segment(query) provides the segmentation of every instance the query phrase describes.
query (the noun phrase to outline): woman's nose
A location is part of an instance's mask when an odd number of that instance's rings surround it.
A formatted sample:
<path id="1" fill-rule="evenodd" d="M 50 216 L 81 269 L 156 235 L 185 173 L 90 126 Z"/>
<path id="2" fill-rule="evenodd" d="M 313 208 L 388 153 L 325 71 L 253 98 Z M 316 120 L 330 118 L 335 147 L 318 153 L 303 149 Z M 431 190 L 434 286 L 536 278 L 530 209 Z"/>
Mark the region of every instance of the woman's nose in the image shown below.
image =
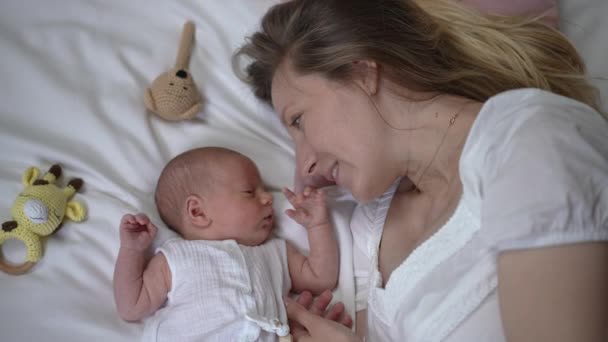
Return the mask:
<path id="1" fill-rule="evenodd" d="M 302 177 L 307 177 L 313 175 L 317 172 L 317 159 L 314 152 L 310 146 L 304 142 L 296 144 L 296 174 Z"/>

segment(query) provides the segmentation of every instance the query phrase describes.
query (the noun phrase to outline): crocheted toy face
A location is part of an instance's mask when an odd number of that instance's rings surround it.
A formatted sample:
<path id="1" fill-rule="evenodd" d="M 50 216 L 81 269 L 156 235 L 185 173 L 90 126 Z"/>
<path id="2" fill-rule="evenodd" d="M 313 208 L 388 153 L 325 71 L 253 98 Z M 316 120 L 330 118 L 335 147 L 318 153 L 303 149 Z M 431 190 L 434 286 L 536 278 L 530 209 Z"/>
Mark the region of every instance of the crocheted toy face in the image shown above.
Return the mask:
<path id="1" fill-rule="evenodd" d="M 154 80 L 150 88 L 146 91 L 145 98 L 145 103 L 148 109 L 156 113 L 160 116 L 167 120 L 178 120 L 189 119 L 193 117 L 200 111 L 202 99 L 197 87 L 192 78 L 190 73 L 185 69 L 177 68 L 173 68 L 168 71 L 163 73 Z"/>
<path id="2" fill-rule="evenodd" d="M 58 187 L 55 183 L 61 174 L 61 169 L 59 165 L 53 165 L 42 179 L 38 179 L 40 171 L 34 167 L 28 168 L 22 176 L 22 182 L 25 188 L 17 197 L 12 208 L 13 221 L 5 221 L 0 232 L 0 245 L 9 239 L 17 239 L 22 241 L 27 247 L 26 263 L 19 266 L 7 265 L 0 257 L 0 270 L 13 274 L 22 274 L 31 268 L 42 256 L 40 237 L 52 234 L 66 218 L 75 221 L 80 221 L 84 219 L 86 211 L 83 205 L 70 199 L 83 184 L 81 179 L 72 179 L 65 188 Z"/>
<path id="3" fill-rule="evenodd" d="M 146 107 L 151 111 L 157 114 L 164 119 L 173 121 L 189 119 L 193 118 L 202 108 L 202 97 L 192 78 L 191 73 L 187 70 L 194 39 L 195 28 L 193 22 L 190 21 L 185 23 L 181 35 L 177 57 L 174 67 L 161 74 L 153 81 L 151 86 L 144 91 L 144 102 Z"/>
<path id="4" fill-rule="evenodd" d="M 46 180 L 37 180 L 37 175 L 34 171 L 26 175 L 30 179 L 24 179 L 24 184 L 27 184 L 24 190 L 16 199 L 12 208 L 12 215 L 19 225 L 41 236 L 46 236 L 51 234 L 55 229 L 59 227 L 65 216 L 74 221 L 80 221 L 84 215 L 84 209 L 80 203 L 76 202 L 70 202 L 69 199 L 77 190 L 75 184 L 71 183 L 66 188 L 62 189 L 56 185 Z"/>

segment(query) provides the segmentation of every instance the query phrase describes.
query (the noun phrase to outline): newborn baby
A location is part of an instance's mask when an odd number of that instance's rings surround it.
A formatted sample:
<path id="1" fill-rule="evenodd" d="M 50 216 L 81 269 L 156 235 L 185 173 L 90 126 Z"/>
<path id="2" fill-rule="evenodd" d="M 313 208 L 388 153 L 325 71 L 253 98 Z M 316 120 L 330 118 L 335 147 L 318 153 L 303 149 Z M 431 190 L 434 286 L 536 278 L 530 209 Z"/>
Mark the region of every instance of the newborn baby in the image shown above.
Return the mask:
<path id="1" fill-rule="evenodd" d="M 272 236 L 274 219 L 271 194 L 265 190 L 258 168 L 250 159 L 235 151 L 217 147 L 206 147 L 191 150 L 178 155 L 165 166 L 158 181 L 155 197 L 157 207 L 163 221 L 182 237 L 165 242 L 147 263 L 144 251 L 153 243 L 157 229 L 144 214 L 125 215 L 120 222 L 120 248 L 115 267 L 114 280 L 114 295 L 119 314 L 125 320 L 136 321 L 155 313 L 146 320 L 143 340 L 151 341 L 276 341 L 278 336 L 290 336 L 283 299 L 292 288 L 296 292 L 307 290 L 318 293 L 335 287 L 338 275 L 338 247 L 330 221 L 323 192 L 309 188 L 297 195 L 285 188 L 283 192 L 294 208 L 286 211 L 287 215 L 306 228 L 310 245 L 310 255 L 304 256 L 289 243 Z"/>

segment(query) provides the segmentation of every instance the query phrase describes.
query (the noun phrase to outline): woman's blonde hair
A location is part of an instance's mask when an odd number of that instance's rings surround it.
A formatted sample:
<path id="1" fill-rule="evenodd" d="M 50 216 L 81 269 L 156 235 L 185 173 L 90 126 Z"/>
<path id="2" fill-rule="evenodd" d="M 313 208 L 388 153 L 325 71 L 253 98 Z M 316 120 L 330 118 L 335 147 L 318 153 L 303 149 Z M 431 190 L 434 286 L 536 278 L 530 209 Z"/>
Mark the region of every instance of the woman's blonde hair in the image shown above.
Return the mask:
<path id="1" fill-rule="evenodd" d="M 333 81 L 348 82 L 354 77 L 353 62 L 359 60 L 374 60 L 379 66 L 383 76 L 400 86 L 462 96 L 482 102 L 503 91 L 526 87 L 540 88 L 581 101 L 600 111 L 598 92 L 587 80 L 584 62 L 571 42 L 560 32 L 544 24 L 537 18 L 520 18 L 482 15 L 451 0 L 294 0 L 275 5 L 263 17 L 260 31 L 253 34 L 233 57 L 233 66 L 241 78 L 251 85 L 256 96 L 267 103 L 271 103 L 271 83 L 278 66 L 288 57 L 295 71 L 301 74 L 318 73 Z M 245 68 L 245 74 L 240 73 L 240 63 L 243 56 L 251 60 Z"/>

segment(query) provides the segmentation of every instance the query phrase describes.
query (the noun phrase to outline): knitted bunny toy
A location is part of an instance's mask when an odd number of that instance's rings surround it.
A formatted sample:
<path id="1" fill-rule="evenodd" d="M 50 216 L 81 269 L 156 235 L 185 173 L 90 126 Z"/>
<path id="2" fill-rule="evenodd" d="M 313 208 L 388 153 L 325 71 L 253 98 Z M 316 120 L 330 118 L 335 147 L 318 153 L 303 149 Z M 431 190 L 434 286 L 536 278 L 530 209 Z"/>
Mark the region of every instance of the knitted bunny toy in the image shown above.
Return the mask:
<path id="1" fill-rule="evenodd" d="M 66 218 L 78 222 L 84 219 L 86 211 L 82 204 L 69 200 L 76 193 L 83 183 L 82 179 L 71 179 L 66 188 L 61 188 L 54 184 L 60 176 L 62 171 L 60 165 L 53 165 L 42 179 L 38 179 L 40 171 L 34 167 L 29 168 L 22 174 L 22 182 L 25 188 L 18 196 L 13 205 L 12 210 L 13 221 L 5 221 L 0 232 L 0 247 L 7 239 L 19 239 L 27 246 L 27 254 L 25 263 L 18 265 L 8 264 L 0 257 L 0 270 L 9 274 L 18 275 L 26 273 L 41 259 L 42 254 L 41 237 L 50 235 L 57 230 Z"/>
<path id="2" fill-rule="evenodd" d="M 182 33 L 176 62 L 174 67 L 168 71 L 161 74 L 154 80 L 150 88 L 147 88 L 144 95 L 144 101 L 147 108 L 164 119 L 174 121 L 193 118 L 201 109 L 202 105 L 202 99 L 197 87 L 187 69 L 194 38 L 194 24 L 190 21 L 185 23 Z"/>

